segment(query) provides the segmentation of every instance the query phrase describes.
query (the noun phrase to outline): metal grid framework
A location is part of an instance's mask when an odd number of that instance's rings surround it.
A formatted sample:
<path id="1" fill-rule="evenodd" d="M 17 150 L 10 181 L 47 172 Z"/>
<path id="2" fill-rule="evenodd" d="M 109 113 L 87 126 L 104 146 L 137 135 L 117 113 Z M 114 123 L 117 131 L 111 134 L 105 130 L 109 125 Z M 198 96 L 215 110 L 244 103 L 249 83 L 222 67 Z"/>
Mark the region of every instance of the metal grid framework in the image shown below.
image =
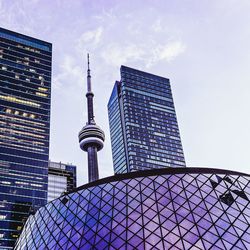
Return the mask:
<path id="1" fill-rule="evenodd" d="M 49 203 L 44 207 L 39 209 L 35 215 L 30 216 L 16 245 L 16 249 L 235 249 L 250 249 L 250 176 L 245 174 L 230 171 L 200 168 L 181 168 L 179 169 L 163 169 L 137 172 L 110 177 L 83 186 L 64 196 Z"/>

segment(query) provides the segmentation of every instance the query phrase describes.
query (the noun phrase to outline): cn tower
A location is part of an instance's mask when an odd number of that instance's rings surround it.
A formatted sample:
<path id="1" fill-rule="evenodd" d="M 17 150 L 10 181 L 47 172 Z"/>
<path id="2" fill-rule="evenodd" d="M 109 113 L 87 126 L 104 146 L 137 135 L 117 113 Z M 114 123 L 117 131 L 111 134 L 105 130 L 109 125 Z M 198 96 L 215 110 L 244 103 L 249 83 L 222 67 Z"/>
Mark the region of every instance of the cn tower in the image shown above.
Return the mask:
<path id="1" fill-rule="evenodd" d="M 97 152 L 101 150 L 103 147 L 104 142 L 105 138 L 105 134 L 104 133 L 100 127 L 96 125 L 94 118 L 93 100 L 94 94 L 92 91 L 91 84 L 91 79 L 89 61 L 89 53 L 87 56 L 88 65 L 87 76 L 87 91 L 86 95 L 87 101 L 88 116 L 88 120 L 86 124 L 79 133 L 79 138 L 80 148 L 84 151 L 88 153 L 88 178 L 89 182 L 91 182 L 99 179 L 98 162 L 97 156 Z"/>

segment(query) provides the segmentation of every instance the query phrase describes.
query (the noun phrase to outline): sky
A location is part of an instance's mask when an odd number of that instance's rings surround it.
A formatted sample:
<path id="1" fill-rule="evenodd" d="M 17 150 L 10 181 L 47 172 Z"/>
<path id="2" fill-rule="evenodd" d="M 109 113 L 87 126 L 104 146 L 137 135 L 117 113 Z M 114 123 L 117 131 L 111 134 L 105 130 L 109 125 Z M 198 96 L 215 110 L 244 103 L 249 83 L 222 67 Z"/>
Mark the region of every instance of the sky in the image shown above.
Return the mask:
<path id="1" fill-rule="evenodd" d="M 87 154 L 79 149 L 78 133 L 87 122 L 86 103 L 86 72 L 87 68 L 86 55 L 89 51 L 92 77 L 92 87 L 95 94 L 94 103 L 96 122 L 105 131 L 106 137 L 104 149 L 98 153 L 100 178 L 113 175 L 113 169 L 107 109 L 107 104 L 115 81 L 120 79 L 120 66 L 124 65 L 165 77 L 170 79 L 186 162 L 188 167 L 209 167 L 234 170 L 250 174 L 250 6 L 250 0 L 85 0 L 0 0 L 0 26 L 21 33 L 53 43 L 51 127 L 50 140 L 50 160 L 77 164 L 78 186 L 87 182 Z"/>

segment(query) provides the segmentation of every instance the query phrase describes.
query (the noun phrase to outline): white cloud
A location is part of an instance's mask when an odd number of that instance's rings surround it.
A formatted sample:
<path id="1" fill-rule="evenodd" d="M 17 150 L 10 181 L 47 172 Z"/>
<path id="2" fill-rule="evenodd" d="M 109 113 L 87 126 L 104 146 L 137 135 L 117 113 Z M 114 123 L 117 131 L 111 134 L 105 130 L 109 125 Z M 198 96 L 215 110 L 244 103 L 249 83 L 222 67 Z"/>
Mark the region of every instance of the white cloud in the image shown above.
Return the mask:
<path id="1" fill-rule="evenodd" d="M 78 49 L 82 50 L 83 47 L 86 47 L 86 43 L 87 45 L 91 45 L 91 47 L 96 46 L 100 43 L 103 33 L 103 29 L 102 27 L 98 27 L 97 29 L 87 31 L 83 33 L 80 37 L 77 42 L 77 45 Z"/>
<path id="2" fill-rule="evenodd" d="M 179 41 L 172 41 L 174 42 L 169 42 L 163 45 L 161 45 L 155 46 L 153 50 L 152 51 L 152 55 L 150 55 L 149 59 L 146 65 L 147 68 L 160 61 L 172 62 L 170 61 L 172 61 L 181 54 L 185 52 L 186 48 L 186 46 L 183 42 Z"/>
<path id="3" fill-rule="evenodd" d="M 8 29 L 19 32 L 29 35 L 34 35 L 36 29 L 35 28 L 36 25 L 34 20 L 29 13 L 30 9 L 29 6 L 33 7 L 33 2 L 29 3 L 27 7 L 25 1 L 5 1 L 1 0 L 0 3 L 0 22 L 2 27 Z"/>
<path id="4" fill-rule="evenodd" d="M 60 66 L 59 67 L 59 73 L 54 75 L 53 79 L 54 85 L 55 88 L 59 89 L 66 85 L 69 87 L 70 86 L 75 86 L 74 83 L 78 84 L 78 86 L 82 86 L 83 72 L 79 66 L 79 65 L 74 58 L 74 57 L 67 55 L 65 55 L 62 60 L 62 62 Z"/>
<path id="5" fill-rule="evenodd" d="M 182 42 L 178 41 L 174 42 L 167 44 L 161 48 L 159 55 L 160 59 L 168 61 L 172 61 L 174 59 L 178 56 L 185 51 L 186 47 Z"/>
<path id="6" fill-rule="evenodd" d="M 116 23 L 117 18 L 117 14 L 113 7 L 106 9 L 104 7 L 101 11 L 101 12 L 96 15 L 93 15 L 93 18 L 102 22 L 102 23 L 107 22 L 110 24 L 114 23 L 115 21 Z"/>
<path id="7" fill-rule="evenodd" d="M 138 61 L 142 63 L 148 68 L 157 63 L 161 61 L 170 62 L 174 60 L 177 57 L 185 51 L 186 47 L 184 43 L 180 41 L 173 41 L 162 45 L 162 44 L 157 45 L 153 42 L 147 44 L 141 45 L 130 44 L 122 45 L 115 43 L 109 45 L 104 49 L 101 55 L 107 64 L 114 66 L 119 66 L 128 62 L 134 61 Z"/>
<path id="8" fill-rule="evenodd" d="M 162 32 L 164 29 L 163 28 L 161 19 L 158 18 L 152 25 L 151 27 L 153 31 L 159 33 L 157 32 Z"/>
<path id="9" fill-rule="evenodd" d="M 121 46 L 117 44 L 111 44 L 105 49 L 104 49 L 101 55 L 108 65 L 109 64 L 110 64 L 114 66 L 121 66 L 119 65 L 124 64 L 128 61 L 132 61 L 141 60 L 145 53 L 143 49 L 133 44 L 129 44 L 124 46 Z"/>

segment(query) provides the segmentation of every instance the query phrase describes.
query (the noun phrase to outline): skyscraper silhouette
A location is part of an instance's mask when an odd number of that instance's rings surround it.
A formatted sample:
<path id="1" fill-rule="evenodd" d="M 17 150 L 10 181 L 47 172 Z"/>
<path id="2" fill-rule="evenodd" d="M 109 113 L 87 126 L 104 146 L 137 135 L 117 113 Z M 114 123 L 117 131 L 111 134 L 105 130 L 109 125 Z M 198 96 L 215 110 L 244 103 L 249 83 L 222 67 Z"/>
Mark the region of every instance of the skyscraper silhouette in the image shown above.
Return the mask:
<path id="1" fill-rule="evenodd" d="M 4 29 L 0 27 L 0 173 L 0 181 L 1 185 L 0 196 L 0 249 L 12 249 L 15 242 L 29 213 L 46 204 L 47 200 L 48 167 L 49 149 L 50 111 L 51 75 L 51 66 L 52 44 Z"/>
<path id="2" fill-rule="evenodd" d="M 115 83 L 108 105 L 111 138 L 113 161 L 115 173 L 123 173 L 140 170 L 169 167 L 185 167 L 185 161 L 180 136 L 169 79 L 144 72 L 127 67 L 121 65 L 121 80 Z"/>

